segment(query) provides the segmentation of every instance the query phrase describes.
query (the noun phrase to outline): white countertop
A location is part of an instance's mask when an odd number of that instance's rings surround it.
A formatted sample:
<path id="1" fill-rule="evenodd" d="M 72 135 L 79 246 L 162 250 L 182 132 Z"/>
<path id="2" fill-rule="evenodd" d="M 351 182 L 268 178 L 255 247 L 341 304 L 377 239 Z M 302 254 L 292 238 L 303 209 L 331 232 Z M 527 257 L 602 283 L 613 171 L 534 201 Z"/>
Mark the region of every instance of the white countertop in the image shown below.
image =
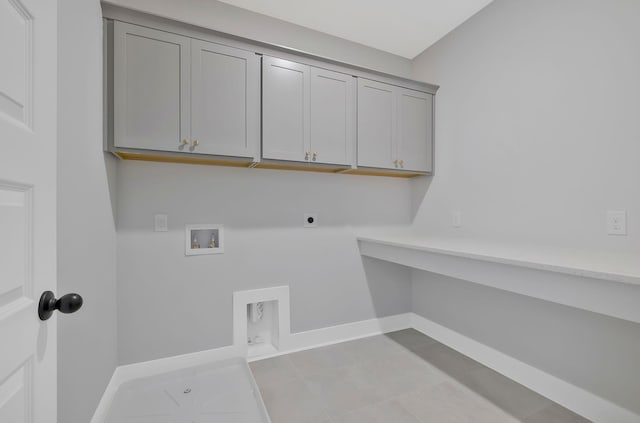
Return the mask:
<path id="1" fill-rule="evenodd" d="M 599 252 L 535 245 L 523 245 L 504 243 L 494 243 L 468 239 L 438 238 L 425 236 L 381 234 L 374 234 L 369 233 L 357 235 L 358 241 L 397 247 L 434 253 L 542 270 L 617 282 L 640 285 L 640 255 Z"/>

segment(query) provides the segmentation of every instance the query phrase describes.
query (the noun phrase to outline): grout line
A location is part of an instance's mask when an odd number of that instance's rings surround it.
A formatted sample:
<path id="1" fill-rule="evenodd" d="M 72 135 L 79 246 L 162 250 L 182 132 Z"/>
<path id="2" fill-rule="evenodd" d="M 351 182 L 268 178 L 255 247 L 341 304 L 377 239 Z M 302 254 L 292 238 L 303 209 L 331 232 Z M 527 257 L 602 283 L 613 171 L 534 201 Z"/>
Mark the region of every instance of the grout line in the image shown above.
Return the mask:
<path id="1" fill-rule="evenodd" d="M 294 369 L 315 399 L 323 405 L 323 410 L 328 416 L 330 422 L 334 421 L 333 417 L 340 417 L 355 413 L 361 410 L 393 401 L 402 396 L 417 393 L 424 389 L 439 385 L 445 381 L 438 382 L 431 386 L 426 386 L 420 389 L 409 391 L 373 402 L 351 410 L 341 413 L 335 415 L 329 414 L 327 404 L 315 394 L 309 385 L 308 376 L 303 375 L 293 361 L 288 357 L 290 354 L 283 355 L 291 362 Z M 374 358 L 362 361 L 357 359 L 351 354 L 344 352 L 354 362 L 348 365 L 332 367 L 332 371 L 359 365 L 366 362 L 377 361 Z M 394 349 L 396 349 L 397 353 L 404 354 L 410 353 L 415 355 L 415 353 L 396 341 L 387 337 Z M 401 408 L 421 423 L 425 423 L 399 403 L 398 404 Z M 370 338 L 377 336 L 384 336 L 384 333 L 379 335 L 373 335 L 357 339 L 354 341 Z M 345 341 L 332 345 L 337 345 L 344 344 L 352 341 Z M 449 376 L 443 373 L 444 376 L 451 380 Z"/>
<path id="2" fill-rule="evenodd" d="M 322 412 L 324 413 L 324 417 L 329 420 L 330 423 L 333 422 L 332 416 L 328 412 L 324 403 L 314 392 L 309 385 L 309 384 L 304 375 L 303 375 L 290 357 L 290 353 L 280 356 L 285 358 L 289 362 L 293 369 L 298 379 L 302 380 L 301 381 L 312 396 L 314 400 L 318 402 L 321 406 Z"/>
<path id="3" fill-rule="evenodd" d="M 525 419 L 555 405 L 553 401 L 549 400 L 524 416 L 518 417 L 513 415 L 492 401 L 470 387 L 463 382 L 432 365 L 434 371 L 438 372 L 443 379 L 434 383 L 428 383 L 418 388 L 379 399 L 359 407 L 341 412 L 333 413 L 332 409 L 326 401 L 312 389 L 309 379 L 317 375 L 322 375 L 322 369 L 316 373 L 305 375 L 291 357 L 292 353 L 281 355 L 286 361 L 293 371 L 295 378 L 301 381 L 310 394 L 313 401 L 321 406 L 323 422 L 334 422 L 338 418 L 356 413 L 371 407 L 375 407 L 387 403 L 395 402 L 405 412 L 421 423 L 426 423 L 400 402 L 401 398 L 413 396 L 437 387 L 445 383 L 452 383 L 467 392 L 475 400 L 492 407 L 504 414 L 517 419 Z M 358 359 L 358 351 L 338 347 L 344 345 L 349 341 L 332 344 L 339 348 L 328 353 L 345 355 L 350 364 L 340 365 L 329 365 L 327 371 L 335 372 L 343 369 L 361 365 L 376 360 L 376 358 L 366 359 Z M 393 347 L 391 353 L 410 354 L 422 362 L 429 364 L 429 360 L 418 355 L 415 350 L 427 349 L 439 345 L 444 345 L 437 341 L 415 346 L 410 349 L 398 341 L 387 337 Z M 478 368 L 471 368 L 464 372 L 464 376 L 486 370 L 492 370 L 478 361 Z M 355 384 L 356 390 L 361 391 L 360 385 Z M 374 345 L 375 348 L 386 348 L 386 346 Z M 364 340 L 374 337 L 379 335 L 360 338 Z M 511 381 L 518 383 L 505 376 L 501 376 Z M 309 351 L 316 350 L 321 347 L 309 349 Z M 472 360 L 474 360 L 464 354 L 460 354 Z M 540 395 L 533 391 L 534 395 Z"/>
<path id="4" fill-rule="evenodd" d="M 410 415 L 414 417 L 419 423 L 432 423 L 423 420 L 420 418 L 410 410 L 408 409 L 402 404 L 398 401 L 395 402 L 406 412 Z"/>

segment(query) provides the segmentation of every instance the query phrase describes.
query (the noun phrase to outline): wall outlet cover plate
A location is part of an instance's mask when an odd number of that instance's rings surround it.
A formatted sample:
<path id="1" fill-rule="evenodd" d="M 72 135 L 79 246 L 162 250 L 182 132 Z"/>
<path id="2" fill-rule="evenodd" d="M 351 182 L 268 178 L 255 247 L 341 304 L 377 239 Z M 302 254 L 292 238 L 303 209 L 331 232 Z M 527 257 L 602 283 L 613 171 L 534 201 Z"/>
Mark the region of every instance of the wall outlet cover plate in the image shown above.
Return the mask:
<path id="1" fill-rule="evenodd" d="M 620 235 L 622 236 L 627 235 L 627 218 L 626 211 L 622 210 L 620 211 L 607 211 L 606 219 L 607 227 L 607 231 L 608 235 Z"/>
<path id="2" fill-rule="evenodd" d="M 154 218 L 154 228 L 155 232 L 167 232 L 168 230 L 168 215 L 164 214 L 156 214 Z"/>
<path id="3" fill-rule="evenodd" d="M 452 227 L 457 228 L 463 227 L 462 226 L 462 213 L 459 211 L 456 211 L 452 212 Z"/>

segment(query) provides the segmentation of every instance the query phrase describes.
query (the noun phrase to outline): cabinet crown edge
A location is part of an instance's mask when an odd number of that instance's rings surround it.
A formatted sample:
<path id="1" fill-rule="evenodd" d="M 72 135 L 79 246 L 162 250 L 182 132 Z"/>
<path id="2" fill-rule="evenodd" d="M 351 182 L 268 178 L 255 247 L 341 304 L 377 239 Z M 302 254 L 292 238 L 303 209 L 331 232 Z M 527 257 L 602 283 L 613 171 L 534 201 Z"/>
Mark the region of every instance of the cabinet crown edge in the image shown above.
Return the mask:
<path id="1" fill-rule="evenodd" d="M 108 3 L 102 2 L 103 19 L 114 21 L 119 21 L 197 39 L 252 51 L 260 55 L 268 55 L 280 57 L 284 59 L 318 67 L 323 67 L 329 70 L 345 73 L 360 77 L 415 90 L 435 95 L 441 86 L 436 84 L 412 79 L 369 68 L 356 64 L 282 45 L 278 45 L 258 40 L 243 37 L 219 31 L 214 28 L 198 26 L 189 23 L 166 18 Z"/>

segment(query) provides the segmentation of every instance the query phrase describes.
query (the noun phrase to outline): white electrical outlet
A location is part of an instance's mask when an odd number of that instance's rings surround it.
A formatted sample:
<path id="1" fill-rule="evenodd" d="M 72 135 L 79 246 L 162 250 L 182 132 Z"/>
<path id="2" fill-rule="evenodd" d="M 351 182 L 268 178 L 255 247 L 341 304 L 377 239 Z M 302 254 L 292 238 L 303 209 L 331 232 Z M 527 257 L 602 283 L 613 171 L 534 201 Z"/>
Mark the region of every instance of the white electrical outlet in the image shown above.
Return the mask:
<path id="1" fill-rule="evenodd" d="M 607 231 L 608 235 L 627 235 L 626 211 L 607 211 L 606 221 L 607 227 Z"/>
<path id="2" fill-rule="evenodd" d="M 455 228 L 460 228 L 462 225 L 462 216 L 460 211 L 456 211 L 452 212 L 452 226 Z"/>
<path id="3" fill-rule="evenodd" d="M 309 228 L 313 228 L 318 227 L 318 214 L 316 213 L 305 213 L 304 216 L 304 227 Z"/>
<path id="4" fill-rule="evenodd" d="M 168 230 L 168 215 L 164 214 L 156 214 L 154 219 L 155 227 L 154 225 L 155 231 L 156 232 L 167 232 Z"/>

